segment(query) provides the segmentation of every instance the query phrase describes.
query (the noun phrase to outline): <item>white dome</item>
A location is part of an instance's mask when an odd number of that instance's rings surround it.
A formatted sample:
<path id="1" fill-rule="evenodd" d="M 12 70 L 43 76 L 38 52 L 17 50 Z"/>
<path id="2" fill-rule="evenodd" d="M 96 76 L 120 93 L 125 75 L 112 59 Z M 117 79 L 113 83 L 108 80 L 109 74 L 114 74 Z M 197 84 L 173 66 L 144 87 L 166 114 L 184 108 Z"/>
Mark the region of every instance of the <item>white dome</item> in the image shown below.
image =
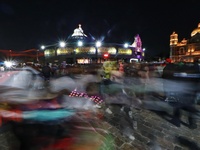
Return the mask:
<path id="1" fill-rule="evenodd" d="M 75 29 L 73 34 L 71 35 L 74 36 L 83 36 L 87 37 L 83 32 L 83 31 L 80 24 L 79 23 L 79 28 L 77 28 Z"/>

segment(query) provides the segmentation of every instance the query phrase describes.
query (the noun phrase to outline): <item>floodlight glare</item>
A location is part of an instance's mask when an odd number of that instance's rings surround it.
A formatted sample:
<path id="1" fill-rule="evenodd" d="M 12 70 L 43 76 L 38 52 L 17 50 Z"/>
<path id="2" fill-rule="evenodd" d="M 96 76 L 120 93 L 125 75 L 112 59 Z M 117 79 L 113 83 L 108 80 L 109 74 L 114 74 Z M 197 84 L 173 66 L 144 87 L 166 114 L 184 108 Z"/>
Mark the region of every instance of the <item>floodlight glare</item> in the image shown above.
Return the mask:
<path id="1" fill-rule="evenodd" d="M 78 41 L 78 46 L 82 46 L 83 44 L 83 42 L 82 41 Z"/>
<path id="2" fill-rule="evenodd" d="M 67 44 L 63 41 L 62 41 L 59 43 L 60 47 L 64 48 L 66 45 Z"/>
<path id="3" fill-rule="evenodd" d="M 43 46 L 42 44 L 41 49 L 44 50 L 45 48 L 44 44 Z"/>
<path id="4" fill-rule="evenodd" d="M 126 48 L 128 48 L 128 43 L 125 43 L 124 46 Z"/>
<path id="5" fill-rule="evenodd" d="M 5 60 L 4 65 L 8 68 L 12 67 L 12 62 L 10 61 L 6 61 Z"/>
<path id="6" fill-rule="evenodd" d="M 101 46 L 101 42 L 99 41 L 96 42 L 96 47 L 100 47 Z"/>

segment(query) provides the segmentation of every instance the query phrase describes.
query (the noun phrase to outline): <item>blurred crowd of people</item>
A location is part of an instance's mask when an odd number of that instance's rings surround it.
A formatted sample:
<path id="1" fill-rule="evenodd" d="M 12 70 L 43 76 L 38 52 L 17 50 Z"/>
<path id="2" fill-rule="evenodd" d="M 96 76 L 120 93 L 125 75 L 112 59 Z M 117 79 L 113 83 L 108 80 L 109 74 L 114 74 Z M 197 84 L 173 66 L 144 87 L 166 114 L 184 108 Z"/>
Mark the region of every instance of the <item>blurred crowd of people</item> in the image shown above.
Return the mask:
<path id="1" fill-rule="evenodd" d="M 199 64 L 195 62 L 191 64 L 172 63 L 168 61 L 164 63 L 156 64 L 141 62 L 137 62 L 127 63 L 122 60 L 116 61 L 106 61 L 100 65 L 93 64 L 87 65 L 78 65 L 68 66 L 61 64 L 60 66 L 47 63 L 43 66 L 34 64 L 23 66 L 23 74 L 20 70 L 18 73 L 14 72 L 13 75 L 9 74 L 9 78 L 3 81 L 0 86 L 1 90 L 0 94 L 2 98 L 1 103 L 7 105 L 6 109 L 2 108 L 0 113 L 3 120 L 10 120 L 21 123 L 23 124 L 15 124 L 17 134 L 22 138 L 26 137 L 28 135 L 21 134 L 19 131 L 23 125 L 32 122 L 47 123 L 59 122 L 60 120 L 67 119 L 69 124 L 69 117 L 74 117 L 79 111 L 84 112 L 91 110 L 96 113 L 100 108 L 103 112 L 104 117 L 114 120 L 114 125 L 118 125 L 122 134 L 131 140 L 135 139 L 134 134 L 134 130 L 137 130 L 137 121 L 132 112 L 133 109 L 154 109 L 149 98 L 151 96 L 155 96 L 155 93 L 162 96 L 160 105 L 166 103 L 173 108 L 174 117 L 169 121 L 180 128 L 181 120 L 181 110 L 188 110 L 188 116 L 189 128 L 193 129 L 197 129 L 197 115 L 200 111 L 195 107 L 196 103 L 196 96 L 199 91 L 199 81 L 200 77 Z M 14 114 L 15 117 L 6 117 L 5 112 Z M 47 86 L 42 87 L 40 83 L 48 81 L 48 89 Z M 44 80 L 38 80 L 37 75 L 41 77 Z M 60 126 L 56 129 L 64 131 Z M 26 74 L 27 71 L 35 75 Z M 60 137 L 65 136 L 59 133 Z"/>

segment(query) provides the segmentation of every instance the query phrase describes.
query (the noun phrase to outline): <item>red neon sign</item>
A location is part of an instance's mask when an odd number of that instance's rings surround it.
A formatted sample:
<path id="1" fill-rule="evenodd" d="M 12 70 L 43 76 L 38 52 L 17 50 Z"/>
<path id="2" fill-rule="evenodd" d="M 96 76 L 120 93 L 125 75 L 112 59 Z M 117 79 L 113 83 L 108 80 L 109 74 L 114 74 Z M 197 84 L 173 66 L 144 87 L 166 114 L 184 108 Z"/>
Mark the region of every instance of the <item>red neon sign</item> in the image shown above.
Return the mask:
<path id="1" fill-rule="evenodd" d="M 103 56 L 104 58 L 108 58 L 109 56 L 108 52 L 107 54 L 106 52 Z"/>

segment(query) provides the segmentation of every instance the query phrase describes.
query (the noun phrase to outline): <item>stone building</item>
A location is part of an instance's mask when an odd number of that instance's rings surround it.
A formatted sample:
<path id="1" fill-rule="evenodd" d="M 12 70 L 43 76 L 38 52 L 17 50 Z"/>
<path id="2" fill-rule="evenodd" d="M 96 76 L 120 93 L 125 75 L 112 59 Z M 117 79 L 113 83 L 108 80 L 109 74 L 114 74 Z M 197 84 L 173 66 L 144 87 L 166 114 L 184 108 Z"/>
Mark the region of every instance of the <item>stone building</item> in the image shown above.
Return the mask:
<path id="1" fill-rule="evenodd" d="M 170 35 L 170 58 L 172 61 L 173 62 L 185 61 L 186 62 L 192 62 L 196 59 L 200 59 L 200 23 L 199 23 L 197 28 L 192 31 L 191 34 L 191 38 L 187 39 L 182 39 L 179 43 L 178 34 L 174 32 Z"/>

